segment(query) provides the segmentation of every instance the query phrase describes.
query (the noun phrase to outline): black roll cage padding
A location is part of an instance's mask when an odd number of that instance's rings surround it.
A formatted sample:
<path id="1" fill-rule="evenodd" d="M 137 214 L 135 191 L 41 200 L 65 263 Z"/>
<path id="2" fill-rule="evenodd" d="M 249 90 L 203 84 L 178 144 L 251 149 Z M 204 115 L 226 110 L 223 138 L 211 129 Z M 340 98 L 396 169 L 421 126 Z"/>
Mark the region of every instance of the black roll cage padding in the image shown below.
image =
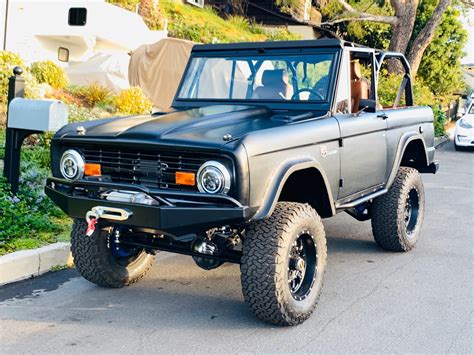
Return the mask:
<path id="1" fill-rule="evenodd" d="M 405 91 L 407 83 L 408 83 L 409 79 L 405 74 L 403 79 L 397 92 L 397 95 L 393 105 L 393 108 L 397 108 L 400 102 L 404 91 Z"/>

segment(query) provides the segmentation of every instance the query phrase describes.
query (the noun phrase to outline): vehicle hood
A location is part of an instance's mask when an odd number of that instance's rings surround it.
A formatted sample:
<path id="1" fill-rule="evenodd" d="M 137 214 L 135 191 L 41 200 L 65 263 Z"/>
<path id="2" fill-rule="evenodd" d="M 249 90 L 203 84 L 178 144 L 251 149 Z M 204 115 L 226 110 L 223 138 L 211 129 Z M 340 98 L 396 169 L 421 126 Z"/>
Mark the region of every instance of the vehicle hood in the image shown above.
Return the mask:
<path id="1" fill-rule="evenodd" d="M 190 143 L 198 143 L 219 146 L 227 142 L 222 138 L 226 135 L 231 135 L 233 140 L 240 138 L 248 133 L 285 124 L 281 121 L 268 119 L 273 115 L 271 111 L 263 107 L 226 105 L 210 106 L 179 111 L 161 115 L 145 115 L 78 123 L 69 125 L 59 131 L 56 137 L 62 138 L 93 139 L 113 139 L 131 141 L 136 141 L 142 143 L 167 143 L 171 144 Z M 86 131 L 84 135 L 78 135 L 77 126 L 83 126 Z"/>
<path id="2" fill-rule="evenodd" d="M 474 114 L 465 114 L 461 119 L 470 124 L 473 126 L 474 126 Z"/>

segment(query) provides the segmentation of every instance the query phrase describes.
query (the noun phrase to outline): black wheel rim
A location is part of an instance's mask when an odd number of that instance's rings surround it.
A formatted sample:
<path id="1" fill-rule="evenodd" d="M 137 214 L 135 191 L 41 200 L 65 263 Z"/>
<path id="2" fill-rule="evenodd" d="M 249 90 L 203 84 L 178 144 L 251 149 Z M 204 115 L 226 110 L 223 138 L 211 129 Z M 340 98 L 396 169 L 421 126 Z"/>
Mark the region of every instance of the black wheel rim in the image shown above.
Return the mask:
<path id="1" fill-rule="evenodd" d="M 317 274 L 317 257 L 318 259 L 317 248 L 314 239 L 310 232 L 305 230 L 298 234 L 296 239 L 290 249 L 288 267 L 288 284 L 290 292 L 293 298 L 299 301 L 303 300 L 311 293 Z"/>
<path id="2" fill-rule="evenodd" d="M 405 226 L 408 237 L 412 236 L 414 231 L 415 231 L 418 219 L 420 203 L 419 202 L 419 195 L 418 191 L 416 187 L 412 187 L 409 192 L 406 199 L 404 217 Z"/>

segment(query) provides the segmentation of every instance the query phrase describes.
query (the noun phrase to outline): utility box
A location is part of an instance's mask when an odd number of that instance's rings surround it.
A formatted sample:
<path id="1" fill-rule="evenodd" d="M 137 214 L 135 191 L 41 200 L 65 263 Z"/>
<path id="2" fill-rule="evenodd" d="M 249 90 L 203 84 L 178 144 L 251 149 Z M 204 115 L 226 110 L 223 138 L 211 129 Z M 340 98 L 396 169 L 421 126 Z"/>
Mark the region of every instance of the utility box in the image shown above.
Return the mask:
<path id="1" fill-rule="evenodd" d="M 56 100 L 36 100 L 20 98 L 16 98 L 11 101 L 8 110 L 8 115 L 7 128 L 46 132 L 48 131 L 55 132 L 68 123 L 68 110 L 67 105 L 60 101 Z"/>

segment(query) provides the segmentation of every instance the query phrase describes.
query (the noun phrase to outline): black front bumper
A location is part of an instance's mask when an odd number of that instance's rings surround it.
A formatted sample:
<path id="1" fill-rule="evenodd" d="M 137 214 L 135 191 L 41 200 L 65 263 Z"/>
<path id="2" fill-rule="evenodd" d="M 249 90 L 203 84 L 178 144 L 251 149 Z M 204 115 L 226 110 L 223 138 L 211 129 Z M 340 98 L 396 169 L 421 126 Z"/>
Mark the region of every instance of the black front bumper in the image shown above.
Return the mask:
<path id="1" fill-rule="evenodd" d="M 85 218 L 87 212 L 97 206 L 120 208 L 131 212 L 131 216 L 127 220 L 119 222 L 122 225 L 153 229 L 169 234 L 178 235 L 201 232 L 214 227 L 243 223 L 249 219 L 250 212 L 248 207 L 242 205 L 236 200 L 230 197 L 222 195 L 209 195 L 200 193 L 162 190 L 148 188 L 138 185 L 113 183 L 94 180 L 86 180 L 72 181 L 55 178 L 49 178 L 46 183 L 45 192 L 66 214 L 73 218 Z M 158 205 L 150 205 L 106 200 L 100 197 L 101 193 L 112 190 L 133 191 L 144 193 L 157 201 Z M 118 222 L 104 220 L 114 225 Z"/>

